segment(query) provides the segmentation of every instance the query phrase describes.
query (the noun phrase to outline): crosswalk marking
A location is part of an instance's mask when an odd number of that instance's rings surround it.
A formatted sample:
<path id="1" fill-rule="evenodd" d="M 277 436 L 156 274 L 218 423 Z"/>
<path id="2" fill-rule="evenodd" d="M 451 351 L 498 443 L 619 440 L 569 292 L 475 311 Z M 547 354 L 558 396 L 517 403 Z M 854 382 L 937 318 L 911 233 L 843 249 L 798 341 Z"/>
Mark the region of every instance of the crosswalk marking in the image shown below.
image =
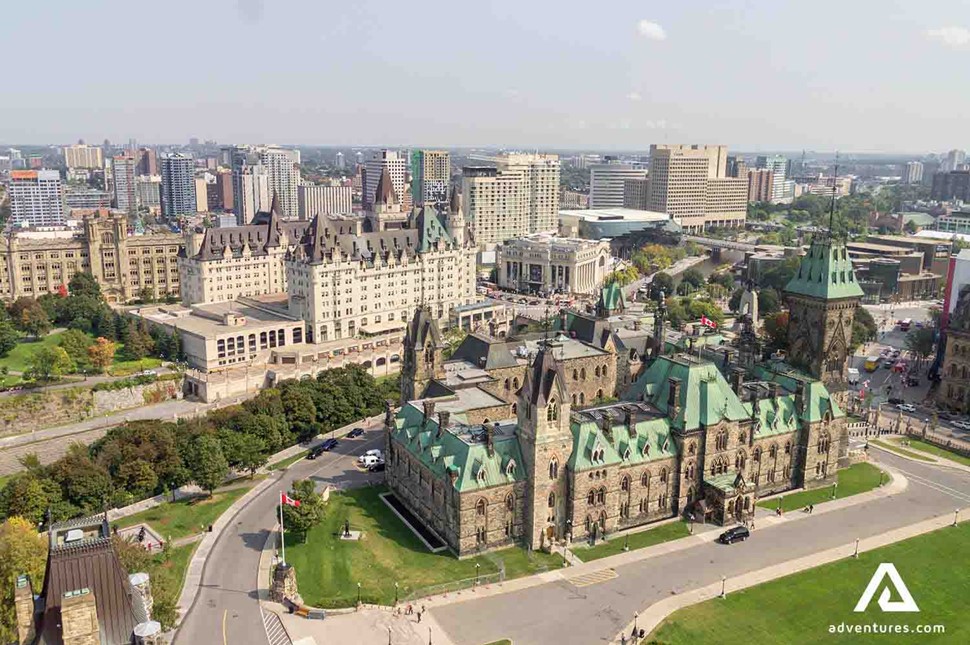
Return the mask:
<path id="1" fill-rule="evenodd" d="M 599 583 L 605 582 L 619 576 L 613 569 L 603 569 L 566 578 L 571 584 L 577 587 L 583 587 Z"/>

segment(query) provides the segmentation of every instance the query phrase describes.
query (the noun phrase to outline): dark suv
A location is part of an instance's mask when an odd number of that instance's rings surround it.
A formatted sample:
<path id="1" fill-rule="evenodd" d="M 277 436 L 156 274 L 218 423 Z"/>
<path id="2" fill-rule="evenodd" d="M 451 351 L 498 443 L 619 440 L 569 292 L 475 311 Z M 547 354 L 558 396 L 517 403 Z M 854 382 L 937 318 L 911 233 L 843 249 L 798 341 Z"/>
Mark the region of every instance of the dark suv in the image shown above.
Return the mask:
<path id="1" fill-rule="evenodd" d="M 741 526 L 736 526 L 726 531 L 719 536 L 718 541 L 724 544 L 730 544 L 736 541 L 745 541 L 750 535 L 748 528 Z"/>

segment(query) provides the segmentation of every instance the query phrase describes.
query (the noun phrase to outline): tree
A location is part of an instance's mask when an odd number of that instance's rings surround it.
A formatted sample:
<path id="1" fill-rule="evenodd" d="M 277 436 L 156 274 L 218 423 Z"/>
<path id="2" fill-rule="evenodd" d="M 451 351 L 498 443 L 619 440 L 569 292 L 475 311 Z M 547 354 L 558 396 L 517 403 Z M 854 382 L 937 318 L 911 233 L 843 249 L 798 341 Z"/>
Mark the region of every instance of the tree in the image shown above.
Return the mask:
<path id="1" fill-rule="evenodd" d="M 773 351 L 784 349 L 787 345 L 787 338 L 789 322 L 789 313 L 786 311 L 781 311 L 766 318 L 764 326 L 768 341 L 768 348 Z"/>
<path id="2" fill-rule="evenodd" d="M 730 290 L 734 289 L 735 283 L 733 275 L 727 271 L 719 271 L 708 276 L 708 284 L 717 284 L 721 286 L 726 290 Z"/>
<path id="3" fill-rule="evenodd" d="M 906 337 L 905 344 L 907 350 L 917 357 L 918 364 L 918 369 L 922 367 L 923 361 L 932 354 L 934 348 L 935 332 L 932 328 L 925 327 L 908 332 Z"/>
<path id="4" fill-rule="evenodd" d="M 185 465 L 193 482 L 211 494 L 225 479 L 229 473 L 229 465 L 223 452 L 222 447 L 217 437 L 211 434 L 206 433 L 197 435 L 189 441 L 184 459 Z"/>
<path id="5" fill-rule="evenodd" d="M 224 454 L 228 456 L 229 466 L 248 471 L 252 478 L 258 469 L 268 462 L 268 455 L 265 442 L 256 435 L 224 429 L 220 433 L 220 440 Z"/>
<path id="6" fill-rule="evenodd" d="M 695 289 L 699 288 L 704 285 L 705 281 L 703 274 L 697 268 L 689 268 L 683 272 L 681 279 L 682 284 L 685 282 Z"/>
<path id="7" fill-rule="evenodd" d="M 740 286 L 733 291 L 728 303 L 728 307 L 730 311 L 735 312 L 739 312 L 741 298 L 745 290 Z"/>
<path id="8" fill-rule="evenodd" d="M 289 496 L 301 503 L 298 507 L 283 505 L 283 518 L 285 529 L 301 535 L 306 543 L 306 533 L 322 519 L 324 504 L 321 496 L 315 491 L 315 484 L 311 479 L 294 480 L 292 492 Z"/>
<path id="9" fill-rule="evenodd" d="M 93 367 L 101 374 L 112 364 L 116 350 L 117 344 L 103 337 L 99 337 L 87 348 L 88 358 Z"/>
<path id="10" fill-rule="evenodd" d="M 72 296 L 90 296 L 102 301 L 103 299 L 101 288 L 99 284 L 92 274 L 87 272 L 77 272 L 71 279 L 68 284 L 68 290 Z"/>
<path id="11" fill-rule="evenodd" d="M 37 300 L 25 297 L 19 297 L 10 307 L 10 316 L 16 326 L 27 334 L 38 338 L 44 336 L 51 328 L 51 323 L 47 313 Z"/>
<path id="12" fill-rule="evenodd" d="M 149 286 L 146 286 L 139 290 L 137 295 L 137 299 L 144 303 L 149 303 L 154 302 L 155 298 L 155 294 L 153 289 Z"/>
<path id="13" fill-rule="evenodd" d="M 772 288 L 763 288 L 758 293 L 758 303 L 759 315 L 768 315 L 780 311 L 781 305 L 778 292 Z"/>
<path id="14" fill-rule="evenodd" d="M 15 581 L 19 575 L 25 574 L 29 577 L 35 592 L 39 593 L 43 582 L 47 553 L 46 535 L 38 533 L 36 525 L 29 520 L 21 517 L 10 517 L 0 525 L 0 579 L 3 583 L 0 595 L 0 643 L 19 642 L 14 607 Z"/>
<path id="15" fill-rule="evenodd" d="M 158 486 L 158 477 L 153 468 L 151 463 L 143 459 L 135 459 L 121 463 L 117 473 L 117 480 L 136 501 L 152 495 Z"/>
<path id="16" fill-rule="evenodd" d="M 18 516 L 28 519 L 35 527 L 44 520 L 44 515 L 49 505 L 54 501 L 49 496 L 50 486 L 46 487 L 40 477 L 32 473 L 21 473 L 14 476 L 0 491 L 0 510 L 5 517 Z"/>
<path id="17" fill-rule="evenodd" d="M 917 226 L 913 220 L 910 220 L 905 223 L 904 228 L 907 234 L 915 234 L 917 231 Z"/>
<path id="18" fill-rule="evenodd" d="M 308 391 L 304 389 L 298 383 L 294 383 L 282 391 L 282 401 L 286 417 L 292 429 L 297 432 L 301 440 L 307 439 L 313 436 L 316 432 L 315 424 L 317 416 L 316 406 Z"/>
<path id="19" fill-rule="evenodd" d="M 674 282 L 672 277 L 668 274 L 664 272 L 659 272 L 654 275 L 650 285 L 650 298 L 660 303 L 661 293 L 665 294 L 664 298 L 673 295 L 674 291 Z"/>
<path id="20" fill-rule="evenodd" d="M 92 460 L 87 447 L 79 443 L 74 443 L 69 447 L 66 455 L 49 466 L 50 477 L 60 485 L 65 499 L 85 513 L 92 513 L 101 511 L 111 502 L 114 489 L 111 479 L 106 469 Z"/>
<path id="21" fill-rule="evenodd" d="M 20 335 L 9 320 L 0 320 L 0 357 L 4 357 L 8 355 L 11 350 L 20 342 Z"/>
<path id="22" fill-rule="evenodd" d="M 28 360 L 28 368 L 25 373 L 28 378 L 41 381 L 48 381 L 62 376 L 75 370 L 75 365 L 68 354 L 62 347 L 48 346 L 39 348 Z"/>
<path id="23" fill-rule="evenodd" d="M 872 316 L 868 310 L 861 306 L 857 308 L 853 322 L 851 342 L 849 349 L 851 353 L 862 344 L 876 339 L 878 328 Z"/>
<path id="24" fill-rule="evenodd" d="M 458 348 L 468 334 L 468 332 L 458 327 L 454 327 L 444 332 L 443 337 L 445 345 L 442 353 L 445 360 L 447 360 Z"/>
<path id="25" fill-rule="evenodd" d="M 89 354 L 88 350 L 92 343 L 90 337 L 86 334 L 76 329 L 70 329 L 59 336 L 58 340 L 60 347 L 64 349 L 76 366 L 83 366 L 89 362 Z"/>

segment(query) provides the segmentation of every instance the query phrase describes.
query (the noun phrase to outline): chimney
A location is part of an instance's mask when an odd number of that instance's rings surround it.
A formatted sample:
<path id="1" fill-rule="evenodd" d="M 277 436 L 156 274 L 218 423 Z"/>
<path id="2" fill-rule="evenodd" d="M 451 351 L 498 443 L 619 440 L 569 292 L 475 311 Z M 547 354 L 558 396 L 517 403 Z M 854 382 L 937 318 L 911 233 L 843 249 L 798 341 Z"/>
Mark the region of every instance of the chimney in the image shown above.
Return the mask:
<path id="1" fill-rule="evenodd" d="M 633 412 L 628 409 L 624 411 L 624 419 L 623 423 L 627 430 L 629 437 L 633 439 L 636 435 L 635 422 Z"/>
<path id="2" fill-rule="evenodd" d="M 667 411 L 669 419 L 675 419 L 679 414 L 681 379 L 674 377 L 670 377 L 668 380 L 669 389 L 668 390 Z"/>
<path id="3" fill-rule="evenodd" d="M 807 383 L 801 382 L 796 386 L 795 399 L 795 404 L 796 414 L 800 417 L 804 416 L 804 410 L 806 395 Z"/>
<path id="4" fill-rule="evenodd" d="M 426 423 L 434 416 L 435 408 L 435 402 L 430 400 L 424 400 L 423 405 L 424 423 Z"/>
<path id="5" fill-rule="evenodd" d="M 634 319 L 633 324 L 633 330 L 636 331 L 640 331 L 642 323 L 639 317 L 638 317 Z"/>
<path id="6" fill-rule="evenodd" d="M 604 415 L 604 417 L 601 421 L 601 428 L 604 436 L 608 441 L 612 442 L 613 438 L 612 431 L 612 426 L 613 426 L 611 418 L 607 415 Z"/>
<path id="7" fill-rule="evenodd" d="M 437 437 L 441 438 L 440 437 L 444 429 L 448 427 L 450 420 L 450 411 L 438 411 L 438 426 Z"/>
<path id="8" fill-rule="evenodd" d="M 31 582 L 27 575 L 19 575 L 15 583 L 15 613 L 17 632 L 17 644 L 24 644 L 33 642 L 35 636 L 34 623 L 34 602 Z"/>
<path id="9" fill-rule="evenodd" d="M 566 309 L 562 308 L 560 311 L 560 331 L 565 332 L 567 328 L 567 321 L 568 321 Z"/>
<path id="10" fill-rule="evenodd" d="M 61 602 L 61 632 L 64 645 L 90 645 L 100 643 L 99 626 L 94 593 L 88 587 L 64 593 Z"/>
<path id="11" fill-rule="evenodd" d="M 129 582 L 134 592 L 134 599 L 138 599 L 143 607 L 147 616 L 151 617 L 153 606 L 153 599 L 149 574 L 142 572 L 129 575 Z"/>
<path id="12" fill-rule="evenodd" d="M 495 320 L 489 320 L 489 334 L 492 338 L 497 337 L 497 325 Z"/>
<path id="13" fill-rule="evenodd" d="M 743 369 L 736 369 L 732 374 L 732 389 L 739 398 L 743 400 L 743 386 L 745 373 Z"/>
<path id="14" fill-rule="evenodd" d="M 494 453 L 494 436 L 495 430 L 497 430 L 499 426 L 498 422 L 493 423 L 495 424 L 490 425 L 486 425 L 485 429 L 486 431 L 486 442 L 487 452 L 490 458 Z"/>

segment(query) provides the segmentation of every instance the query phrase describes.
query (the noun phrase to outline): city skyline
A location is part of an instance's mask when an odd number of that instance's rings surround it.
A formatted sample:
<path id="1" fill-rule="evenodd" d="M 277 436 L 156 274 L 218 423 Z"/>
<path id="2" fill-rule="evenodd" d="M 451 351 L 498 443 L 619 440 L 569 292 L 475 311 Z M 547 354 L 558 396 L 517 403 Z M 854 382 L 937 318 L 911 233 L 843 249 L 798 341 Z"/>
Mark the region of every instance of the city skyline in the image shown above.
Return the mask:
<path id="1" fill-rule="evenodd" d="M 192 73 L 143 76 L 144 58 L 117 59 L 115 73 L 102 80 L 84 75 L 20 76 L 15 99 L 0 106 L 0 141 L 49 143 L 135 139 L 147 145 L 202 137 L 226 142 L 258 139 L 312 145 L 505 147 L 555 149 L 639 150 L 657 142 L 714 141 L 744 151 L 820 149 L 863 152 L 908 153 L 970 147 L 958 134 L 966 89 L 950 80 L 958 76 L 970 52 L 970 11 L 932 2 L 913 6 L 900 2 L 819 3 L 810 13 L 793 6 L 756 6 L 732 0 L 698 13 L 695 8 L 621 2 L 606 12 L 585 12 L 580 5 L 537 3 L 522 6 L 498 1 L 488 10 L 461 17 L 462 8 L 437 11 L 432 1 L 417 12 L 406 6 L 364 2 L 352 6 L 326 7 L 308 3 L 285 9 L 255 0 L 199 5 L 176 1 L 168 11 L 153 14 L 154 29 L 167 35 L 166 64 Z M 123 33 L 142 28 L 119 2 L 104 2 L 94 7 L 55 1 L 53 11 L 42 16 L 22 4 L 7 11 L 11 51 L 31 50 L 35 65 L 60 65 L 73 36 L 83 32 Z M 190 9 L 198 24 L 220 24 L 244 41 L 286 35 L 287 49 L 279 56 L 247 59 L 246 66 L 215 66 L 198 57 L 191 31 L 174 28 Z M 435 39 L 409 38 L 407 48 L 387 47 L 388 38 L 432 31 Z M 44 32 L 49 44 L 37 49 L 31 36 Z M 455 26 L 475 21 L 477 38 Z M 919 103 L 919 127 L 899 127 L 914 120 Z"/>

